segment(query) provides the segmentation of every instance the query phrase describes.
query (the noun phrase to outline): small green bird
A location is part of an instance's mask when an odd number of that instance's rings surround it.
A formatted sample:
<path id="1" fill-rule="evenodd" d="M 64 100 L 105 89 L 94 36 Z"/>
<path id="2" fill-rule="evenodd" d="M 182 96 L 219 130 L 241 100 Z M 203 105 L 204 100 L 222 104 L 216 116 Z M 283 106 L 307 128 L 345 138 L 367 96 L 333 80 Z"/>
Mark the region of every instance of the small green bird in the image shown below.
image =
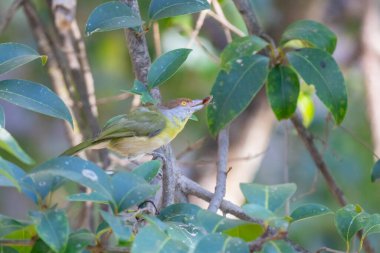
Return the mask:
<path id="1" fill-rule="evenodd" d="M 163 105 L 144 107 L 140 107 L 128 114 L 119 115 L 112 118 L 106 123 L 102 130 L 96 138 L 85 141 L 65 151 L 61 156 L 70 156 L 88 148 L 95 149 L 107 148 L 116 152 L 124 156 L 133 157 L 148 153 L 172 141 L 183 129 L 185 125 L 193 113 L 205 107 L 212 99 L 211 95 L 202 100 L 194 100 L 182 98 L 171 101 Z"/>

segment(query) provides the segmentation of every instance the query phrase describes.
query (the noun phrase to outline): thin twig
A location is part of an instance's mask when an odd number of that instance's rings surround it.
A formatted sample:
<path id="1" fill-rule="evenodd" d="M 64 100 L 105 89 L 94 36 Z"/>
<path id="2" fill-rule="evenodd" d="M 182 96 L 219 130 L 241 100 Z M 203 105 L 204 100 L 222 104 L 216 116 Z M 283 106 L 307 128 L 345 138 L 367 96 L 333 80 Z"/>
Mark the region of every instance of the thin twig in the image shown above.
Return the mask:
<path id="1" fill-rule="evenodd" d="M 246 35 L 246 34 L 238 28 L 232 24 L 226 19 L 221 18 L 220 16 L 215 13 L 211 11 L 210 10 L 207 14 L 218 22 L 224 27 L 228 29 L 232 32 L 241 37 L 247 36 Z"/>
<path id="2" fill-rule="evenodd" d="M 115 102 L 126 100 L 128 98 L 132 96 L 132 94 L 128 93 L 122 93 L 114 96 L 106 97 L 105 97 L 97 99 L 96 104 L 98 105 L 102 105 Z"/>
<path id="3" fill-rule="evenodd" d="M 203 10 L 199 15 L 196 23 L 195 28 L 192 33 L 190 37 L 190 39 L 187 45 L 187 48 L 190 48 L 193 44 L 198 36 L 199 33 L 203 25 L 208 12 L 210 11 L 208 10 Z"/>
<path id="4" fill-rule="evenodd" d="M 33 246 L 35 242 L 35 240 L 23 240 L 5 239 L 1 239 L 0 242 L 0 246 Z"/>
<path id="5" fill-rule="evenodd" d="M 319 249 L 314 253 L 317 253 L 328 252 L 333 253 L 346 253 L 343 251 L 335 250 L 327 247 L 323 247 Z"/>
<path id="6" fill-rule="evenodd" d="M 195 38 L 195 42 L 196 42 L 198 46 L 200 46 L 213 62 L 219 65 L 220 64 L 220 60 L 219 57 L 212 53 L 204 44 L 200 39 L 201 38 L 197 37 Z"/>
<path id="7" fill-rule="evenodd" d="M 154 45 L 155 49 L 156 57 L 160 56 L 162 53 L 161 44 L 160 31 L 159 24 L 157 21 L 153 23 L 153 31 Z"/>
<path id="8" fill-rule="evenodd" d="M 227 41 L 229 44 L 232 40 L 232 37 L 230 29 L 227 26 L 223 25 L 223 24 L 228 23 L 229 23 L 225 16 L 223 11 L 218 1 L 219 0 L 212 0 L 213 6 L 218 17 L 218 18 L 223 21 L 220 23 L 222 23 L 225 35 Z"/>
<path id="9" fill-rule="evenodd" d="M 254 241 L 248 243 L 249 248 L 251 252 L 259 252 L 262 248 L 265 243 L 269 241 L 281 240 L 287 237 L 287 231 L 279 230 L 275 232 L 277 233 L 265 233 L 259 238 Z"/>
<path id="10" fill-rule="evenodd" d="M 11 5 L 5 12 L 4 17 L 1 21 L 0 26 L 0 34 L 4 33 L 3 32 L 9 24 L 17 11 L 21 6 L 24 0 L 14 0 Z"/>
<path id="11" fill-rule="evenodd" d="M 249 34 L 254 35 L 252 34 L 260 35 L 262 31 L 261 32 L 261 27 L 254 11 L 249 0 L 233 0 L 234 3 L 238 10 L 242 16 L 245 23 L 247 27 Z"/>

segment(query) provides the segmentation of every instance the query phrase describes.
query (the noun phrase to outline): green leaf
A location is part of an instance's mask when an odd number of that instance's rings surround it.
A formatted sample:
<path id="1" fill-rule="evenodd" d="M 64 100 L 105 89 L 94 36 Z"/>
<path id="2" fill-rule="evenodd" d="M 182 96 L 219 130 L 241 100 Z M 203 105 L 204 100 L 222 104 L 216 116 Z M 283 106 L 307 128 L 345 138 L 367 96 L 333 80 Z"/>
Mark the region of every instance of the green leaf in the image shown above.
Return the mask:
<path id="1" fill-rule="evenodd" d="M 132 228 L 126 224 L 125 218 L 118 216 L 116 216 L 110 213 L 101 210 L 101 214 L 104 220 L 108 223 L 111 228 L 117 239 L 118 240 L 123 241 L 127 241 L 131 238 L 132 234 Z"/>
<path id="2" fill-rule="evenodd" d="M 371 181 L 373 182 L 380 178 L 380 160 L 378 160 L 375 164 L 372 169 L 371 176 Z"/>
<path id="3" fill-rule="evenodd" d="M 72 118 L 68 109 L 64 103 L 56 94 L 46 87 L 40 84 L 25 80 L 19 80 L 16 79 L 12 80 L 6 80 L 0 81 L 0 98 L 19 106 L 42 114 L 65 120 L 73 126 Z"/>
<path id="4" fill-rule="evenodd" d="M 262 226 L 259 224 L 249 223 L 245 223 L 229 229 L 223 231 L 224 234 L 234 237 L 238 237 L 246 242 L 252 241 L 256 239 L 263 234 L 264 230 Z"/>
<path id="5" fill-rule="evenodd" d="M 197 121 L 195 122 L 199 121 L 199 120 L 195 114 L 192 114 L 189 119 L 190 120 Z"/>
<path id="6" fill-rule="evenodd" d="M 0 148 L 4 150 L 21 161 L 26 164 L 33 164 L 34 162 L 32 158 L 21 148 L 17 142 L 8 131 L 4 128 L 0 128 Z"/>
<path id="7" fill-rule="evenodd" d="M 185 14 L 189 14 L 199 12 L 206 9 L 210 9 L 210 6 L 207 0 L 195 0 L 197 1 L 191 0 L 152 0 L 149 7 L 149 15 L 150 19 L 156 20 Z"/>
<path id="8" fill-rule="evenodd" d="M 327 53 L 321 49 L 311 48 L 305 48 L 287 53 L 288 60 L 295 69 L 301 76 L 306 83 L 314 85 L 316 89 L 316 93 L 319 98 L 325 105 L 332 114 L 337 124 L 340 124 L 344 118 L 347 108 L 347 96 L 344 78 L 335 60 Z"/>
<path id="9" fill-rule="evenodd" d="M 221 67 L 227 70 L 229 69 L 229 62 L 236 59 L 253 54 L 261 50 L 267 46 L 269 46 L 267 42 L 261 38 L 255 35 L 251 35 L 253 36 L 242 37 L 234 39 L 234 40 L 225 47 L 220 56 L 221 63 Z"/>
<path id="10" fill-rule="evenodd" d="M 3 74 L 18 67 L 23 65 L 36 59 L 41 58 L 43 65 L 46 60 L 46 56 L 42 56 L 38 54 L 35 50 L 23 44 L 15 43 L 0 43 L 0 74 Z"/>
<path id="11" fill-rule="evenodd" d="M 290 118 L 296 110 L 297 106 L 297 101 L 300 89 L 299 81 L 297 75 L 290 67 L 278 65 L 271 69 L 269 73 L 266 87 L 267 95 L 273 111 L 275 114 L 278 120 Z"/>
<path id="12" fill-rule="evenodd" d="M 30 212 L 30 216 L 36 225 L 36 229 L 39 236 L 55 253 L 64 252 L 68 242 L 70 230 L 68 220 L 66 215 L 63 210 L 55 210 L 51 209 L 44 212 L 36 211 Z"/>
<path id="13" fill-rule="evenodd" d="M 302 120 L 303 124 L 306 128 L 309 127 L 312 122 L 314 118 L 315 112 L 315 108 L 314 103 L 312 98 L 312 94 L 304 93 L 306 92 L 301 91 L 298 98 L 298 105 L 297 103 L 300 112 L 302 116 Z"/>
<path id="14" fill-rule="evenodd" d="M 297 253 L 297 252 L 290 244 L 286 242 L 281 240 L 276 240 L 278 241 L 272 241 L 266 242 L 263 246 L 262 251 L 261 249 L 260 253 Z"/>
<path id="15" fill-rule="evenodd" d="M 15 249 L 10 247 L 4 246 L 0 246 L 0 253 L 20 253 Z"/>
<path id="16" fill-rule="evenodd" d="M 0 106 L 0 127 L 3 128 L 5 127 L 5 115 L 4 110 L 2 106 Z"/>
<path id="17" fill-rule="evenodd" d="M 95 8 L 90 15 L 86 23 L 86 32 L 87 36 L 91 35 L 96 32 L 102 32 L 120 29 L 125 28 L 130 28 L 139 27 L 143 24 L 139 17 L 134 14 L 132 9 L 126 4 L 122 2 L 116 1 L 112 1 L 100 5 Z"/>
<path id="18" fill-rule="evenodd" d="M 271 211 L 260 205 L 254 204 L 246 204 L 242 206 L 242 207 L 245 213 L 253 218 L 263 220 L 265 225 L 267 226 L 268 225 L 275 228 L 285 230 L 288 228 L 289 224 L 289 219 L 286 217 L 282 217 L 276 216 L 276 214 Z"/>
<path id="19" fill-rule="evenodd" d="M 52 250 L 43 240 L 39 239 L 38 239 L 33 246 L 32 251 L 31 249 L 31 253 L 40 253 L 42 252 L 47 253 L 54 253 L 56 252 Z"/>
<path id="20" fill-rule="evenodd" d="M 320 216 L 332 213 L 332 211 L 327 207 L 323 205 L 317 204 L 306 204 L 301 206 L 300 206 L 294 210 L 291 214 L 292 222 L 306 219 L 318 216 Z"/>
<path id="21" fill-rule="evenodd" d="M 89 231 L 85 229 L 81 229 L 77 231 L 70 234 L 67 246 L 65 253 L 82 253 L 85 248 L 89 246 L 95 246 L 96 244 L 96 238 L 94 234 Z"/>
<path id="22" fill-rule="evenodd" d="M 281 40 L 281 44 L 283 45 L 290 41 L 295 40 L 300 40 L 306 43 L 308 47 L 312 47 L 321 49 L 331 54 L 334 52 L 337 42 L 337 38 L 335 34 L 328 28 L 322 24 L 311 20 L 301 20 L 296 22 L 295 22 L 288 26 L 285 30 L 282 36 Z"/>
<path id="23" fill-rule="evenodd" d="M 13 232 L 24 229 L 25 228 L 30 225 L 30 223 L 26 221 L 17 220 L 7 216 L 3 215 L 0 214 L 0 238 L 5 236 Z"/>
<path id="24" fill-rule="evenodd" d="M 189 249 L 187 245 L 179 241 L 171 239 L 167 234 L 156 227 L 151 225 L 148 225 L 141 229 L 137 235 L 133 243 L 131 250 L 132 253 L 160 253 L 169 252 L 184 253 L 188 253 Z"/>
<path id="25" fill-rule="evenodd" d="M 249 251 L 248 245 L 242 240 L 238 238 L 230 237 L 220 234 L 209 234 L 199 241 L 193 253 L 215 252 L 222 253 L 234 252 L 235 253 L 248 253 Z"/>
<path id="26" fill-rule="evenodd" d="M 155 178 L 158 172 L 162 166 L 162 162 L 158 160 L 151 160 L 153 161 L 146 162 L 142 164 L 137 167 L 132 171 L 134 174 L 139 176 L 143 178 L 148 182 Z"/>
<path id="27" fill-rule="evenodd" d="M 149 184 L 143 179 L 133 173 L 129 172 L 118 172 L 112 176 L 111 182 L 113 190 L 112 196 L 116 203 L 117 211 L 118 213 L 132 206 L 141 204 L 144 201 L 155 194 L 157 187 Z"/>
<path id="28" fill-rule="evenodd" d="M 177 204 L 173 204 L 163 209 L 158 216 L 158 218 L 164 221 L 173 221 L 183 223 L 185 224 L 194 223 L 199 211 L 201 210 L 201 208 L 195 205 L 187 203 L 179 203 Z"/>
<path id="29" fill-rule="evenodd" d="M 290 198 L 294 194 L 296 190 L 296 185 L 293 183 L 282 184 L 276 185 L 265 185 L 249 183 L 241 183 L 240 186 L 242 192 L 246 199 L 248 203 L 251 203 L 259 205 L 269 210 L 274 212 L 285 204 L 286 200 Z"/>
<path id="30" fill-rule="evenodd" d="M 244 57 L 234 60 L 231 64 L 231 70 L 227 72 L 223 70 L 219 73 L 217 79 L 214 84 L 211 93 L 213 96 L 213 100 L 212 105 L 208 106 L 207 109 L 208 125 L 211 133 L 215 135 L 228 124 L 232 121 L 247 107 L 264 84 L 267 77 L 269 60 L 268 58 L 260 55 L 253 55 Z"/>
<path id="31" fill-rule="evenodd" d="M 96 203 L 107 203 L 109 200 L 102 195 L 97 193 L 98 192 L 93 192 L 89 193 L 80 193 L 71 195 L 66 198 L 70 201 L 79 201 L 84 202 L 88 201 Z"/>
<path id="32" fill-rule="evenodd" d="M 168 52 L 162 55 L 153 62 L 149 70 L 147 80 L 148 78 L 148 86 L 150 89 L 156 87 L 170 78 L 177 72 L 180 67 L 185 61 L 192 50 L 184 48 L 179 48 L 181 49 L 176 49 Z"/>
<path id="33" fill-rule="evenodd" d="M 241 220 L 233 219 L 229 219 L 209 211 L 203 210 L 199 210 L 199 211 L 196 218 L 197 224 L 210 233 L 216 233 L 221 232 L 240 225 L 247 223 L 247 222 Z"/>
<path id="34" fill-rule="evenodd" d="M 355 234 L 355 233 L 364 228 L 365 228 L 368 222 L 369 215 L 363 211 L 361 207 L 357 205 L 350 204 L 336 211 L 335 224 L 337 228 L 339 233 L 346 242 L 347 243 L 347 247 L 349 250 L 349 243 L 352 238 Z"/>
<path id="35" fill-rule="evenodd" d="M 159 102 L 153 98 L 148 90 L 148 88 L 143 83 L 136 79 L 134 82 L 132 89 L 126 91 L 130 93 L 139 95 L 141 96 L 141 100 L 143 104 L 156 104 Z"/>

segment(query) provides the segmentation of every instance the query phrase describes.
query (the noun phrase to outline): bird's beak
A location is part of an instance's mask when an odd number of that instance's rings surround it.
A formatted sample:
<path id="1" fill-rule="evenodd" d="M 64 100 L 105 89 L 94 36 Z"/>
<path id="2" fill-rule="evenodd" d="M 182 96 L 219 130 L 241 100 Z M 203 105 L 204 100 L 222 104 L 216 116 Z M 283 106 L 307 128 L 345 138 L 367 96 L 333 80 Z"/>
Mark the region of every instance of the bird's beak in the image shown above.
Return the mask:
<path id="1" fill-rule="evenodd" d="M 207 105 L 212 101 L 213 96 L 211 95 L 201 100 L 192 100 L 191 107 L 192 108 L 194 112 L 199 110 L 206 106 Z"/>

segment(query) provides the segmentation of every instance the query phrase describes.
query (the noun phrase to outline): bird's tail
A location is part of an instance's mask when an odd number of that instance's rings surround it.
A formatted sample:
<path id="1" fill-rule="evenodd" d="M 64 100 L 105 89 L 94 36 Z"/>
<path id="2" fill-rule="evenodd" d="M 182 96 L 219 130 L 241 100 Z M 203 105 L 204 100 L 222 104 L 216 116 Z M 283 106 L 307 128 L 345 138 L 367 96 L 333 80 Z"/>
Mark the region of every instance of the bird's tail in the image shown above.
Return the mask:
<path id="1" fill-rule="evenodd" d="M 77 145 L 70 148 L 63 152 L 60 156 L 70 156 L 74 155 L 79 152 L 93 145 L 94 144 L 94 140 L 90 140 L 92 139 L 88 140 L 87 140 Z"/>

